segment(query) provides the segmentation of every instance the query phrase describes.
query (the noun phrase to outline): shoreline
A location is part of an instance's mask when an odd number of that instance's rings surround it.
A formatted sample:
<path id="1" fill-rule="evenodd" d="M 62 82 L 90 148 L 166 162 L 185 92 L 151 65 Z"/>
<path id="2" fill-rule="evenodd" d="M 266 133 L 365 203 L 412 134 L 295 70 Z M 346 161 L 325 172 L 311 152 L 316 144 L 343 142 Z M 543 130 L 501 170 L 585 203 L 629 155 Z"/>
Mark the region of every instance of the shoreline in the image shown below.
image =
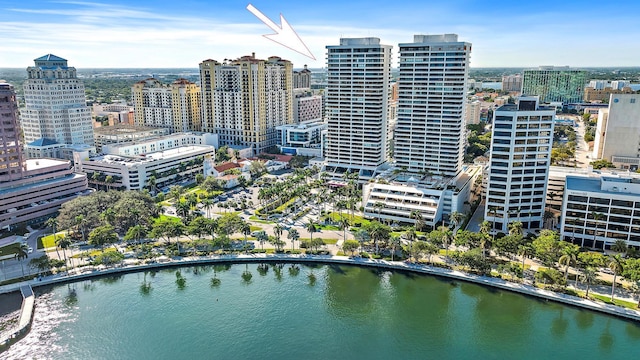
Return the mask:
<path id="1" fill-rule="evenodd" d="M 342 256 L 318 256 L 278 254 L 274 255 L 255 254 L 251 255 L 230 255 L 199 257 L 195 258 L 190 257 L 158 263 L 134 265 L 112 268 L 67 276 L 53 275 L 41 280 L 33 280 L 7 285 L 0 287 L 0 294 L 18 292 L 22 286 L 29 285 L 34 288 L 80 281 L 112 275 L 138 272 L 150 270 L 222 263 L 249 263 L 272 262 L 336 264 L 351 265 L 399 271 L 403 271 L 436 276 L 468 282 L 544 299 L 567 305 L 602 313 L 633 321 L 640 322 L 640 311 L 608 304 L 604 304 L 581 298 L 538 288 L 497 278 L 476 275 L 454 270 L 427 265 L 404 263 L 406 262 L 353 258 Z"/>

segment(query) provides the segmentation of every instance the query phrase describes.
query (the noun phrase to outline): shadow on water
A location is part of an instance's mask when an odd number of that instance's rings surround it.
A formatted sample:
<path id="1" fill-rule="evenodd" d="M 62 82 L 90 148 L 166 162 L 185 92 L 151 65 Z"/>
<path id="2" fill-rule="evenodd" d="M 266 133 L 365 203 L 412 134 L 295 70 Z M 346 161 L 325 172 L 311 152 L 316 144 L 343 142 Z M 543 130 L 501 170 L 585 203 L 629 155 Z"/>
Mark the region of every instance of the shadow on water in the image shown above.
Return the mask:
<path id="1" fill-rule="evenodd" d="M 100 279 L 96 280 L 104 284 L 114 284 L 122 280 L 123 276 L 121 275 L 110 275 L 112 276 L 107 276 L 99 278 Z"/>
<path id="2" fill-rule="evenodd" d="M 575 317 L 576 323 L 579 328 L 584 330 L 585 329 L 592 327 L 594 322 L 594 315 L 591 311 L 582 309 L 577 309 L 577 313 Z"/>
<path id="3" fill-rule="evenodd" d="M 568 320 L 563 317 L 564 309 L 565 308 L 561 307 L 559 316 L 553 319 L 551 325 L 551 332 L 554 336 L 559 338 L 563 338 L 566 334 L 569 324 Z"/>
<path id="4" fill-rule="evenodd" d="M 68 285 L 67 287 L 68 289 L 67 293 L 64 298 L 64 304 L 69 307 L 72 307 L 76 305 L 78 301 L 77 291 L 75 287 L 76 286 L 72 286 Z"/>
<path id="5" fill-rule="evenodd" d="M 610 350 L 613 346 L 614 342 L 614 338 L 612 334 L 610 332 L 610 324 L 611 318 L 607 319 L 606 327 L 604 331 L 601 335 L 599 339 L 599 346 L 601 349 Z"/>
<path id="6" fill-rule="evenodd" d="M 640 323 L 628 322 L 625 327 L 625 331 L 629 337 L 630 337 L 636 340 L 640 340 Z"/>
<path id="7" fill-rule="evenodd" d="M 347 273 L 344 269 L 344 268 L 339 265 L 335 264 L 330 264 L 326 266 L 330 269 L 329 270 L 341 275 L 346 275 Z M 309 267 L 308 265 L 305 266 Z"/>

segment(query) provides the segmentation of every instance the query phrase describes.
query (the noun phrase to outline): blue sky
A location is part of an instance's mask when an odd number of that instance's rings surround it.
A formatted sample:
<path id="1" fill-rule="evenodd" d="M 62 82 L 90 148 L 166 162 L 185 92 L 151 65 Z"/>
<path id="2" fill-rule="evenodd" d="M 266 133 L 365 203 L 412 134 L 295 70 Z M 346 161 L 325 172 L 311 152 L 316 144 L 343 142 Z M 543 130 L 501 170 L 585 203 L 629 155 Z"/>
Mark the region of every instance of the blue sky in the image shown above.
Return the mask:
<path id="1" fill-rule="evenodd" d="M 314 61 L 270 41 L 261 36 L 272 32 L 246 9 L 248 1 L 223 0 L 91 1 L 0 1 L 0 67 L 25 67 L 31 65 L 36 57 L 50 53 L 66 58 L 73 67 L 195 67 L 204 59 L 234 58 L 254 52 L 261 58 L 277 55 L 292 61 L 297 68 L 307 63 L 310 67 L 324 67 L 325 45 L 336 45 L 341 37 L 375 36 L 397 49 L 397 44 L 412 41 L 412 34 L 458 33 L 461 40 L 473 43 L 471 66 L 476 67 L 524 67 L 544 65 L 596 66 L 640 66 L 640 29 L 637 25 L 640 2 L 623 0 L 603 1 L 511 1 L 507 2 L 460 0 L 435 1 L 431 0 L 355 0 L 299 0 L 293 1 L 255 0 L 250 2 L 278 24 L 281 12 L 318 60 Z"/>

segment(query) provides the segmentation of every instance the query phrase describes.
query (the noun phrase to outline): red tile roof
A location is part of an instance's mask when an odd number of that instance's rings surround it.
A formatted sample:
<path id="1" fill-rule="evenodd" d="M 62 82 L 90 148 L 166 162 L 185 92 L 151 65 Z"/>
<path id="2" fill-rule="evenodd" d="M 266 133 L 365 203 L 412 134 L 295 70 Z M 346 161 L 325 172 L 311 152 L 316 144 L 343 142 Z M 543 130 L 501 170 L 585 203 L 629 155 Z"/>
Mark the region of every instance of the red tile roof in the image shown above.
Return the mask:
<path id="1" fill-rule="evenodd" d="M 218 166 L 214 167 L 214 169 L 218 172 L 223 172 L 234 168 L 238 168 L 241 167 L 237 164 L 232 162 L 227 162 L 229 163 L 224 163 Z"/>

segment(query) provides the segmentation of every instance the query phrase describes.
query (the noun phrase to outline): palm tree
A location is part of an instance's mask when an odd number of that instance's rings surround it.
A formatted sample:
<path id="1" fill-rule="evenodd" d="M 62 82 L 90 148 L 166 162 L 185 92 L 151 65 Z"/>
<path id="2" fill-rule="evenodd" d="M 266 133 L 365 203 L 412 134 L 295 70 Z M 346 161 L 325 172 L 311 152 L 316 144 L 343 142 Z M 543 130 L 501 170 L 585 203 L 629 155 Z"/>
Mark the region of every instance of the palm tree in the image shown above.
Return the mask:
<path id="1" fill-rule="evenodd" d="M 343 241 L 346 241 L 346 230 L 349 228 L 350 224 L 349 220 L 345 218 L 344 218 L 340 220 L 339 225 L 340 228 L 343 232 Z"/>
<path id="2" fill-rule="evenodd" d="M 63 254 L 65 263 L 65 266 L 67 266 L 67 262 L 66 249 L 70 247 L 72 244 L 70 237 L 66 235 L 56 240 L 56 245 L 63 250 Z M 68 269 L 67 272 L 68 274 Z"/>
<path id="3" fill-rule="evenodd" d="M 494 214 L 492 215 L 494 218 L 492 224 L 492 232 L 493 240 L 495 243 L 495 226 L 497 222 L 495 218 L 497 214 L 497 207 L 495 206 L 489 206 L 488 213 L 490 214 Z"/>
<path id="4" fill-rule="evenodd" d="M 558 263 L 563 266 L 565 267 L 564 276 L 565 282 L 567 279 L 568 275 L 568 271 L 571 265 L 572 264 L 576 265 L 577 261 L 577 253 L 569 248 L 566 248 L 563 255 L 559 258 Z"/>
<path id="5" fill-rule="evenodd" d="M 619 255 L 615 255 L 610 258 L 610 261 L 608 265 L 609 269 L 613 272 L 614 276 L 612 284 L 612 288 L 611 299 L 612 303 L 614 300 L 614 296 L 616 281 L 617 276 L 623 272 L 624 270 L 622 257 Z"/>
<path id="6" fill-rule="evenodd" d="M 454 211 L 450 214 L 449 219 L 450 221 L 453 225 L 453 230 L 455 231 L 457 226 L 464 220 L 465 216 L 465 215 L 457 211 Z"/>
<path id="7" fill-rule="evenodd" d="M 423 217 L 421 212 L 417 210 L 413 210 L 410 214 L 410 219 L 414 219 L 415 221 L 415 226 L 416 230 L 422 230 L 422 229 L 424 225 Z"/>
<path id="8" fill-rule="evenodd" d="M 377 211 L 378 215 L 378 221 L 381 222 L 381 217 L 380 213 L 382 208 L 384 208 L 384 203 L 379 201 L 376 201 L 373 206 L 376 211 Z"/>
<path id="9" fill-rule="evenodd" d="M 17 252 L 16 256 L 20 261 L 22 273 L 23 278 L 25 276 L 24 271 L 24 264 L 23 260 L 28 258 L 28 245 L 24 243 L 21 243 L 18 249 L 18 254 Z"/>
<path id="10" fill-rule="evenodd" d="M 288 229 L 288 233 L 287 238 L 291 241 L 292 245 L 292 250 L 294 247 L 294 242 L 298 240 L 300 236 L 297 230 L 298 229 L 293 228 L 289 230 Z"/>
<path id="11" fill-rule="evenodd" d="M 597 274 L 596 270 L 590 267 L 589 267 L 585 269 L 584 270 L 582 276 L 583 282 L 584 280 L 587 285 L 586 294 L 587 299 L 588 297 L 591 283 L 597 278 Z"/>
<path id="12" fill-rule="evenodd" d="M 401 243 L 401 240 L 399 236 L 397 235 L 392 235 L 389 240 L 389 244 L 391 247 L 391 255 L 392 259 L 390 260 L 394 261 L 394 257 L 395 253 L 397 247 L 400 247 Z"/>
<path id="13" fill-rule="evenodd" d="M 488 221 L 486 220 L 482 222 L 480 226 L 480 233 L 484 235 L 485 236 L 489 236 L 491 229 L 492 224 Z"/>
<path id="14" fill-rule="evenodd" d="M 114 179 L 112 175 L 107 175 L 105 179 L 105 185 L 107 190 L 111 190 L 110 189 L 111 184 L 113 184 L 115 180 Z"/>
<path id="15" fill-rule="evenodd" d="M 522 258 L 522 262 L 523 280 L 524 278 L 525 264 L 525 260 L 527 257 L 531 257 L 534 253 L 534 248 L 529 244 L 523 244 L 518 247 L 518 253 Z"/>
<path id="16" fill-rule="evenodd" d="M 508 227 L 509 229 L 509 235 L 522 235 L 523 233 L 523 226 L 522 222 L 518 221 L 513 222 L 509 223 Z"/>
<path id="17" fill-rule="evenodd" d="M 207 218 L 210 218 L 210 210 L 213 209 L 214 205 L 215 205 L 212 199 L 206 198 L 201 201 L 201 202 L 203 206 L 207 213 Z"/>
<path id="18" fill-rule="evenodd" d="M 241 231 L 244 236 L 244 239 L 243 248 L 246 249 L 247 240 L 247 236 L 251 234 L 251 228 L 249 223 L 245 222 L 243 222 L 241 226 Z"/>
<path id="19" fill-rule="evenodd" d="M 621 239 L 617 239 L 611 247 L 611 250 L 622 254 L 623 256 L 626 255 L 627 249 L 628 249 L 626 241 Z"/>
<path id="20" fill-rule="evenodd" d="M 445 257 L 449 258 L 448 257 L 448 254 L 449 246 L 451 242 L 452 238 L 452 232 L 448 227 L 442 226 L 440 229 L 442 233 L 442 242 L 445 249 Z"/>
<path id="21" fill-rule="evenodd" d="M 598 229 L 599 220 L 603 219 L 604 215 L 601 213 L 597 213 L 599 212 L 592 211 L 591 214 L 595 222 L 595 227 L 594 231 L 593 244 L 592 244 L 595 249 L 596 244 L 596 240 Z M 603 249 L 604 247 L 604 241 L 603 243 Z"/>
<path id="22" fill-rule="evenodd" d="M 273 231 L 274 231 L 274 235 L 278 241 L 279 240 L 280 240 L 284 229 L 281 224 L 277 224 L 274 228 Z"/>
<path id="23" fill-rule="evenodd" d="M 309 220 L 308 224 L 306 226 L 306 230 L 309 232 L 310 236 L 310 244 L 313 244 L 313 234 L 317 231 L 316 224 L 312 221 L 314 220 Z M 293 243 L 292 245 L 292 250 L 293 248 Z"/>
<path id="24" fill-rule="evenodd" d="M 56 231 L 58 226 L 58 222 L 57 218 L 51 217 L 53 218 L 49 218 L 45 223 L 45 225 L 52 228 L 52 235 L 54 238 L 54 243 L 57 242 L 57 233 Z M 58 249 L 56 246 L 56 251 L 58 255 L 58 258 L 60 258 L 58 250 Z"/>

